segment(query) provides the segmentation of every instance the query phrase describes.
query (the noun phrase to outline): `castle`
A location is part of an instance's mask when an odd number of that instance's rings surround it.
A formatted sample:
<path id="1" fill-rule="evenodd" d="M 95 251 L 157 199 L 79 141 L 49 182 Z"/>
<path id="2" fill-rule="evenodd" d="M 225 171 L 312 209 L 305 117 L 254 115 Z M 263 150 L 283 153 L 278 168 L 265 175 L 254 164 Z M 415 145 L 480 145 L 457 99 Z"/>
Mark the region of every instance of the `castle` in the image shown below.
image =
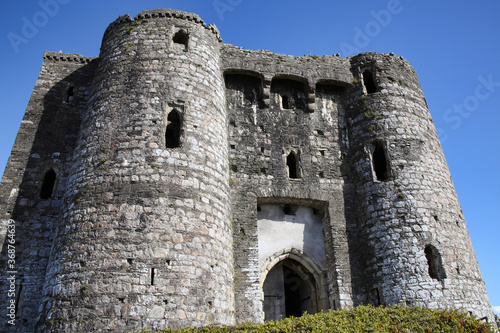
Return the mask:
<path id="1" fill-rule="evenodd" d="M 127 15 L 119 18 L 105 30 L 99 57 L 47 52 L 5 171 L 0 188 L 2 258 L 1 315 L 3 332 L 59 332 L 128 331 L 267 320 L 365 304 L 405 304 L 438 308 L 457 308 L 493 322 L 493 315 L 458 200 L 434 125 L 414 69 L 403 58 L 390 54 L 365 53 L 346 58 L 338 56 L 287 56 L 264 51 L 251 51 L 223 43 L 216 26 L 206 24 L 195 14 L 166 9 L 141 12 L 133 20 Z"/>

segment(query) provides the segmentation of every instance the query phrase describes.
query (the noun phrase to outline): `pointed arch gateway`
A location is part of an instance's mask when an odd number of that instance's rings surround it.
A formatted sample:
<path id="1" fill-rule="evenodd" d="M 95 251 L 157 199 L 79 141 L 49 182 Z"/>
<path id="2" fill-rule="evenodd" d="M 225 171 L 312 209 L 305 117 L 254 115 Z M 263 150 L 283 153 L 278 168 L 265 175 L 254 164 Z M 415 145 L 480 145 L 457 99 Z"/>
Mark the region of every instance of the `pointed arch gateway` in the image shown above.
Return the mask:
<path id="1" fill-rule="evenodd" d="M 311 313 L 316 313 L 328 308 L 327 286 L 325 276 L 319 266 L 310 258 L 299 250 L 293 249 L 288 249 L 268 259 L 261 275 L 261 284 L 264 320 L 278 320 L 287 317 L 300 317 L 304 312 Z"/>

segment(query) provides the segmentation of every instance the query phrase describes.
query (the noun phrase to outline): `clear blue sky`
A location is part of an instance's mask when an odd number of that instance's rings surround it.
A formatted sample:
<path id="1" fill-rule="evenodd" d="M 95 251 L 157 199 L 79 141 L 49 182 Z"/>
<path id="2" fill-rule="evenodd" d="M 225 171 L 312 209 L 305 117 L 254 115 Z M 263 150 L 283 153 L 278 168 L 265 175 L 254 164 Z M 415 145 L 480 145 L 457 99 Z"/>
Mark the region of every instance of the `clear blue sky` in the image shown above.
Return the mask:
<path id="1" fill-rule="evenodd" d="M 171 8 L 198 13 L 205 22 L 217 24 L 224 42 L 251 49 L 266 49 L 278 53 L 296 55 L 331 55 L 339 52 L 343 57 L 359 51 L 393 52 L 407 59 L 416 69 L 432 115 L 441 137 L 444 150 L 459 197 L 492 306 L 500 306 L 500 225 L 499 221 L 500 197 L 500 18 L 500 2 L 495 0 L 458 1 L 445 0 L 437 1 L 421 0 L 295 1 L 232 0 L 168 1 L 106 0 L 100 1 L 53 0 L 20 1 L 2 1 L 0 9 L 0 60 L 3 67 L 0 94 L 0 172 L 3 171 L 42 62 L 43 50 L 77 53 L 87 56 L 97 56 L 104 29 L 119 16 L 128 13 L 133 17 L 142 10 L 161 8 Z M 14 34 L 25 39 L 19 44 L 11 43 Z M 38 24 L 37 31 L 27 31 L 26 24 Z M 57 1 L 58 7 L 40 5 Z"/>

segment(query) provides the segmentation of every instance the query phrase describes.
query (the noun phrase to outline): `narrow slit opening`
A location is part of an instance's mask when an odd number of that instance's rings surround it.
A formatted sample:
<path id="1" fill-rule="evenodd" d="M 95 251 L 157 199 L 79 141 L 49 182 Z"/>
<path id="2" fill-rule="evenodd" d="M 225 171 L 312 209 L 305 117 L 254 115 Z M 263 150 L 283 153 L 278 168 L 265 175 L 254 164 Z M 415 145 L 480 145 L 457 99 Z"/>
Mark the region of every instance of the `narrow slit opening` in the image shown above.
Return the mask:
<path id="1" fill-rule="evenodd" d="M 45 174 L 40 193 L 40 198 L 43 199 L 47 199 L 51 197 L 52 196 L 55 183 L 57 177 L 55 171 L 52 169 Z"/>
<path id="2" fill-rule="evenodd" d="M 155 281 L 155 276 L 156 270 L 155 268 L 151 268 L 151 285 L 154 285 Z"/>
<path id="3" fill-rule="evenodd" d="M 66 97 L 66 103 L 70 104 L 74 96 L 74 87 L 72 86 L 71 85 L 68 89 Z"/>

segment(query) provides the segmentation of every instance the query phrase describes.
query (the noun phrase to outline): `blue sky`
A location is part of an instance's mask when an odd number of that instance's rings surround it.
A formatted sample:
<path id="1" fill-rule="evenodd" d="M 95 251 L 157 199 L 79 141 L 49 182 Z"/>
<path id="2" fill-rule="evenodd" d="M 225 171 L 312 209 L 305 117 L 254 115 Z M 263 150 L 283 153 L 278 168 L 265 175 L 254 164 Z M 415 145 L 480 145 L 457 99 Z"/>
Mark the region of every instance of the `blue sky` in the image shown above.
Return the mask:
<path id="1" fill-rule="evenodd" d="M 87 56 L 98 56 L 104 29 L 119 16 L 128 13 L 133 17 L 142 10 L 161 8 L 171 8 L 198 13 L 205 22 L 217 24 L 224 42 L 251 49 L 265 49 L 278 53 L 296 55 L 330 55 L 338 53 L 344 56 L 367 51 L 394 53 L 407 59 L 416 70 L 439 134 L 464 213 L 492 306 L 500 306 L 500 257 L 499 253 L 500 163 L 500 19 L 500 2 L 495 0 L 458 1 L 444 0 L 439 1 L 385 0 L 289 1 L 249 0 L 157 1 L 115 0 L 97 1 L 51 0 L 21 1 L 2 1 L 0 9 L 0 60 L 3 65 L 0 95 L 0 173 L 4 168 L 43 60 L 43 50 L 77 53 Z M 26 27 L 34 24 L 35 30 Z"/>

